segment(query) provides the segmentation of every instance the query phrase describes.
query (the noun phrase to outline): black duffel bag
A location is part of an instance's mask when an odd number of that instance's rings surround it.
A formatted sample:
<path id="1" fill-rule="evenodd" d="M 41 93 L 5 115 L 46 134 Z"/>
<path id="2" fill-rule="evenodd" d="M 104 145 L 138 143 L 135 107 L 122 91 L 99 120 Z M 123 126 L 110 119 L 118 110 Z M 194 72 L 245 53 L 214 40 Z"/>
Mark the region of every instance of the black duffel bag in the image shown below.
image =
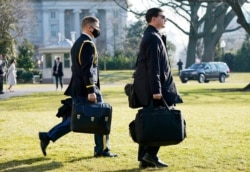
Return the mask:
<path id="1" fill-rule="evenodd" d="M 86 104 L 80 103 L 73 105 L 72 109 L 71 120 L 71 130 L 75 132 L 86 133 L 102 134 L 105 135 L 109 134 L 111 129 L 112 111 L 112 107 L 110 104 L 106 103 L 88 103 Z"/>
<path id="2" fill-rule="evenodd" d="M 169 109 L 167 106 L 161 107 L 163 106 L 157 107 L 152 106 L 138 110 L 135 120 L 130 123 L 129 126 L 130 134 L 133 140 L 141 145 L 152 146 L 165 146 L 178 144 L 184 140 L 186 136 L 186 123 L 182 115 L 180 110 Z"/>

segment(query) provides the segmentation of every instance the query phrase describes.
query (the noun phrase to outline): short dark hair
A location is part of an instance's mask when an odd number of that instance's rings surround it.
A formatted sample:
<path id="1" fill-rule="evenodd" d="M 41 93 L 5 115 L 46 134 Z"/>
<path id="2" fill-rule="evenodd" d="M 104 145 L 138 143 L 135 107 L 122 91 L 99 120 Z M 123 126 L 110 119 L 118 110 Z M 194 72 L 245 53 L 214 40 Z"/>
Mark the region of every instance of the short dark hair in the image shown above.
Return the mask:
<path id="1" fill-rule="evenodd" d="M 13 58 L 10 60 L 10 64 L 11 64 L 15 62 L 15 58 Z"/>
<path id="2" fill-rule="evenodd" d="M 157 17 L 159 14 L 159 12 L 163 12 L 163 10 L 159 8 L 152 8 L 147 11 L 145 16 L 147 23 L 150 23 L 152 19 L 152 17 Z"/>
<path id="3" fill-rule="evenodd" d="M 93 16 L 87 16 L 83 18 L 82 23 L 82 28 L 87 26 L 88 25 L 94 25 L 94 24 L 99 22 L 99 19 Z"/>

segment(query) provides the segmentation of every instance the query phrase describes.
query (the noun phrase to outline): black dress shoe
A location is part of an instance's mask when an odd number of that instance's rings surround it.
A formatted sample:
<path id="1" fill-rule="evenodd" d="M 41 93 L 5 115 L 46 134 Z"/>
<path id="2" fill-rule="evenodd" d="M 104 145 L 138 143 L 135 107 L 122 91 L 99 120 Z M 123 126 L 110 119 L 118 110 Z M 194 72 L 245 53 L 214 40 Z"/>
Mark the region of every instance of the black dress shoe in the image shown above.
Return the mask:
<path id="1" fill-rule="evenodd" d="M 151 167 L 152 168 L 157 167 L 155 165 L 142 160 L 141 162 L 140 160 L 139 168 L 145 169 L 146 168 L 150 168 Z"/>
<path id="2" fill-rule="evenodd" d="M 147 162 L 153 164 L 157 167 L 159 168 L 168 167 L 168 165 L 160 160 L 159 160 L 157 156 L 153 156 L 147 153 L 143 156 L 143 158 L 142 159 Z"/>
<path id="3" fill-rule="evenodd" d="M 109 152 L 103 151 L 105 152 L 99 153 L 95 153 L 94 157 L 117 157 L 118 155 L 117 154 L 113 154 Z"/>
<path id="4" fill-rule="evenodd" d="M 46 156 L 46 149 L 50 141 L 50 140 L 46 132 L 39 132 L 40 145 L 43 155 Z"/>

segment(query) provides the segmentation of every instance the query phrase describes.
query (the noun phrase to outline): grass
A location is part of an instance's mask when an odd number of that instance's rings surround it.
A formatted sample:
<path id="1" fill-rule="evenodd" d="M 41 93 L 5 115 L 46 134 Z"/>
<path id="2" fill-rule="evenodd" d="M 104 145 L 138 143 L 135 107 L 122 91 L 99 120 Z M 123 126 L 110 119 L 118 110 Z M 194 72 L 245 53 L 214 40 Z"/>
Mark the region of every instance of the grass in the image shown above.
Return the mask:
<path id="1" fill-rule="evenodd" d="M 119 154 L 119 158 L 93 158 L 93 151 L 94 143 L 92 134 L 69 133 L 54 143 L 51 142 L 47 150 L 47 156 L 43 157 L 39 146 L 38 131 L 47 131 L 62 120 L 56 117 L 57 109 L 60 105 L 60 100 L 66 97 L 60 92 L 56 92 L 36 93 L 29 95 L 0 100 L 0 171 L 10 172 L 49 171 L 67 172 L 70 171 L 94 171 L 117 172 L 126 171 L 130 172 L 137 171 L 153 171 L 214 172 L 250 171 L 250 105 L 250 92 L 239 91 L 249 83 L 250 73 L 233 73 L 226 83 L 222 84 L 216 81 L 205 84 L 200 84 L 195 81 L 191 81 L 186 84 L 181 84 L 176 75 L 175 80 L 179 91 L 185 103 L 176 106 L 176 108 L 181 110 L 187 122 L 187 138 L 180 144 L 173 146 L 160 147 L 159 156 L 163 161 L 168 163 L 169 167 L 165 169 L 153 169 L 139 170 L 137 159 L 137 144 L 133 142 L 129 136 L 128 129 L 129 122 L 134 119 L 137 109 L 129 109 L 127 103 L 127 98 L 123 92 L 124 84 L 131 81 L 132 71 L 109 71 L 101 73 L 102 89 L 104 100 L 113 106 L 113 113 L 112 130 L 110 136 L 111 151 Z M 15 87 L 36 87 L 42 85 L 18 85 Z"/>

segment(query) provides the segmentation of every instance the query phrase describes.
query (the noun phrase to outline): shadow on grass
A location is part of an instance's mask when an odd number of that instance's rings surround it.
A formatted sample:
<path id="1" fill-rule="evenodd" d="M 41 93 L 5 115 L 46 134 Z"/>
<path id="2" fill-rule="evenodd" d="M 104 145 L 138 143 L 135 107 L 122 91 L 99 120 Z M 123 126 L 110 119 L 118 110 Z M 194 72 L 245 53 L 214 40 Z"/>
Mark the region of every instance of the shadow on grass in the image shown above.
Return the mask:
<path id="1" fill-rule="evenodd" d="M 67 163 L 71 163 L 79 161 L 89 159 L 93 159 L 97 157 L 89 156 L 88 157 L 84 157 L 72 159 L 68 161 L 67 162 Z"/>
<path id="2" fill-rule="evenodd" d="M 142 171 L 138 168 L 139 169 L 133 168 L 131 169 L 117 170 L 113 171 L 115 170 L 109 171 L 103 171 L 106 172 L 133 172 Z"/>
<path id="3" fill-rule="evenodd" d="M 154 171 L 152 172 L 159 171 L 166 171 L 166 169 L 162 168 L 148 168 L 144 169 L 136 168 L 133 168 L 129 169 L 117 170 L 113 171 L 115 170 L 109 171 L 103 171 L 106 172 L 136 172 L 145 171 L 143 170 L 148 171 Z"/>
<path id="4" fill-rule="evenodd" d="M 241 88 L 222 88 L 218 89 L 210 89 L 212 90 L 222 92 L 245 92 L 250 91 L 249 89 Z"/>
<path id="5" fill-rule="evenodd" d="M 187 92 L 183 92 L 182 94 L 186 95 L 197 93 L 202 93 L 206 94 L 211 93 L 209 94 L 213 93 L 226 92 L 248 92 L 250 91 L 249 89 L 241 88 L 211 88 L 207 89 L 207 88 L 205 89 L 197 89 Z"/>
<path id="6" fill-rule="evenodd" d="M 138 168 L 134 168 L 128 169 L 128 168 L 120 170 L 113 170 L 109 171 L 109 170 L 103 172 L 135 172 L 139 171 L 138 172 L 142 170 L 142 168 L 141 170 L 138 166 Z M 66 162 L 68 163 L 72 163 L 77 162 L 82 160 L 91 159 L 96 159 L 96 157 L 90 156 L 86 157 L 84 157 L 72 159 Z M 157 168 L 147 168 L 146 171 L 160 171 L 163 169 Z"/>
<path id="7" fill-rule="evenodd" d="M 25 172 L 30 171 L 39 172 L 48 171 L 59 168 L 63 166 L 62 163 L 56 162 L 45 163 L 45 164 L 34 165 L 34 163 L 39 162 L 43 162 L 47 160 L 49 160 L 49 158 L 45 158 L 41 157 L 43 158 L 33 158 L 21 160 L 14 160 L 6 162 L 0 163 L 0 169 L 4 171 L 5 172 Z"/>

